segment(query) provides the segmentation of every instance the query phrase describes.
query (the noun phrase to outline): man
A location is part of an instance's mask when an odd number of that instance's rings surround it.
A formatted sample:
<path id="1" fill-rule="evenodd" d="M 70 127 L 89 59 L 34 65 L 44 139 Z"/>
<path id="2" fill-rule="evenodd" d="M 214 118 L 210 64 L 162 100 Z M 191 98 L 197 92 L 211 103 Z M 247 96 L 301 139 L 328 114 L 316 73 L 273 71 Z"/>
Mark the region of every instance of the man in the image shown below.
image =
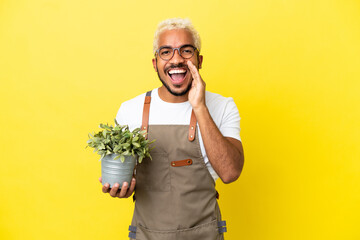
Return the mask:
<path id="1" fill-rule="evenodd" d="M 223 239 L 223 234 L 226 230 L 225 223 L 222 219 L 216 198 L 215 182 L 218 177 L 225 183 L 231 183 L 239 177 L 242 170 L 244 161 L 242 144 L 240 140 L 239 113 L 233 100 L 216 94 L 205 91 L 205 84 L 199 73 L 204 58 L 200 53 L 200 37 L 188 19 L 169 19 L 160 23 L 155 34 L 153 66 L 162 83 L 161 87 L 123 103 L 120 108 L 116 118 L 119 124 L 123 125 L 127 124 L 132 129 L 139 127 L 147 131 L 149 140 L 155 139 L 154 148 L 151 152 L 153 160 L 146 159 L 137 166 L 136 176 L 129 185 L 125 182 L 119 191 L 119 183 L 110 189 L 106 182 L 101 190 L 105 193 L 109 193 L 112 197 L 127 198 L 131 196 L 135 190 L 135 210 L 129 235 L 131 239 L 161 240 L 166 239 L 196 240 L 205 239 Z"/>

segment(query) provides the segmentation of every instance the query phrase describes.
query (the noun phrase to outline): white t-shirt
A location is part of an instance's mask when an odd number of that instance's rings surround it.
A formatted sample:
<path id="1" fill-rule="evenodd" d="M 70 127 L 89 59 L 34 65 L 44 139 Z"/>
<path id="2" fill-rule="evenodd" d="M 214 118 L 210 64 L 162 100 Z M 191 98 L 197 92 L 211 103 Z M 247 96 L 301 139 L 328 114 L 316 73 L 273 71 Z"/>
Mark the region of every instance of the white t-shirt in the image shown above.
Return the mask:
<path id="1" fill-rule="evenodd" d="M 231 137 L 240 140 L 240 118 L 238 110 L 234 101 L 231 97 L 227 98 L 217 94 L 206 91 L 205 97 L 207 106 L 211 116 L 216 125 L 224 137 Z M 154 89 L 151 95 L 151 99 L 149 119 L 149 125 L 189 125 L 192 109 L 191 105 L 188 101 L 180 103 L 171 103 L 161 100 L 158 94 L 158 89 Z M 123 103 L 122 103 L 116 117 L 117 122 L 121 125 L 128 125 L 131 131 L 136 128 L 140 128 L 142 123 L 143 106 L 145 97 L 145 93 Z M 197 124 L 197 130 L 199 134 L 199 139 L 201 151 L 206 165 L 215 182 L 219 178 L 209 162 L 202 139 L 200 130 Z"/>

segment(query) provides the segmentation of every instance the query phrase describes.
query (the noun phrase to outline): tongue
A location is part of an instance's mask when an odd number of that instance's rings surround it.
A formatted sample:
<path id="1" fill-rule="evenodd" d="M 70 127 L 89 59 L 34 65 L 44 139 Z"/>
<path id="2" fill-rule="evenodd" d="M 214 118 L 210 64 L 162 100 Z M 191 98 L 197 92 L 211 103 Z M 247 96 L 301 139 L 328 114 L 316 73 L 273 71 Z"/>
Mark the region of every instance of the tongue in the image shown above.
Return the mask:
<path id="1" fill-rule="evenodd" d="M 174 81 L 178 81 L 177 82 L 182 80 L 185 76 L 185 73 L 178 73 L 176 74 L 172 74 L 171 77 Z"/>

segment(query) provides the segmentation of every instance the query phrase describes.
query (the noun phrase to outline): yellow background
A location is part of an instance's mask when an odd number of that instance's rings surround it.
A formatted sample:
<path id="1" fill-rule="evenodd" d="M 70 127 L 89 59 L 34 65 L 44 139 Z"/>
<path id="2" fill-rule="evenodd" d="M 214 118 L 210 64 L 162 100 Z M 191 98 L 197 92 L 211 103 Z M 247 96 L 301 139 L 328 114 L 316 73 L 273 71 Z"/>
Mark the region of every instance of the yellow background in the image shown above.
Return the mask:
<path id="1" fill-rule="evenodd" d="M 356 0 L 272 0 L 173 1 L 71 0 L 1 0 L 0 5 L 0 100 L 1 104 L 0 227 L 0 239 L 126 239 L 133 209 L 132 199 L 114 199 L 101 192 L 99 156 L 86 149 L 87 133 L 97 130 L 100 122 L 112 123 L 120 104 L 126 100 L 161 85 L 151 65 L 153 33 L 158 22 L 169 17 L 190 17 L 202 37 L 204 61 L 201 73 L 207 84 L 207 90 L 234 97 L 241 116 L 241 135 L 245 151 L 245 167 L 238 182 L 228 185 L 217 182 L 224 219 L 228 222 L 227 239 L 265 240 L 300 239 L 360 239 L 359 223 L 360 207 L 360 96 L 360 2 Z"/>

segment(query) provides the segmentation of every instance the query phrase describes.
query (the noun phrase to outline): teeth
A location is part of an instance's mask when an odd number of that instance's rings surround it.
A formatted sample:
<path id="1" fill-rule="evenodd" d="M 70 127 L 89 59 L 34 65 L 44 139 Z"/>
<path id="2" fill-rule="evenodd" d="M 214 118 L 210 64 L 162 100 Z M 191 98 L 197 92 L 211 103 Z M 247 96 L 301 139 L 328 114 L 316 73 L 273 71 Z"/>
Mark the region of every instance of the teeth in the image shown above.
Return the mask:
<path id="1" fill-rule="evenodd" d="M 173 74 L 184 73 L 187 71 L 183 69 L 174 69 L 176 70 L 171 70 L 170 69 L 169 74 Z"/>

